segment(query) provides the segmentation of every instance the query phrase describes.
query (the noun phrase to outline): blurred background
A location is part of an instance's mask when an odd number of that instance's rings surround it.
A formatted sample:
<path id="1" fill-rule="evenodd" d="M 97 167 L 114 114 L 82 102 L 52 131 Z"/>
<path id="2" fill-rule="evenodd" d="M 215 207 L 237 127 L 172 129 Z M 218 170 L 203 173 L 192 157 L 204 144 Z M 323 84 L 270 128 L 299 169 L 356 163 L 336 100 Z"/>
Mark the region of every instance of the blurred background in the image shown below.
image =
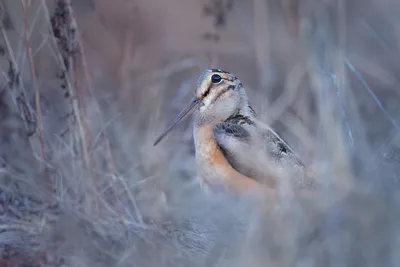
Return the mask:
<path id="1" fill-rule="evenodd" d="M 400 266 L 400 226 L 398 185 L 400 180 L 400 83 L 397 77 L 400 73 L 400 31 L 399 22 L 400 2 L 387 0 L 82 0 L 0 0 L 0 266 Z M 313 167 L 323 187 L 320 193 L 304 200 L 285 193 L 280 201 L 266 201 L 261 204 L 250 199 L 209 193 L 201 184 L 197 175 L 190 118 L 181 124 L 158 146 L 153 147 L 154 139 L 189 101 L 200 73 L 206 68 L 220 68 L 233 73 L 243 82 L 252 106 L 262 120 L 270 125 L 288 141 L 307 164 Z"/>

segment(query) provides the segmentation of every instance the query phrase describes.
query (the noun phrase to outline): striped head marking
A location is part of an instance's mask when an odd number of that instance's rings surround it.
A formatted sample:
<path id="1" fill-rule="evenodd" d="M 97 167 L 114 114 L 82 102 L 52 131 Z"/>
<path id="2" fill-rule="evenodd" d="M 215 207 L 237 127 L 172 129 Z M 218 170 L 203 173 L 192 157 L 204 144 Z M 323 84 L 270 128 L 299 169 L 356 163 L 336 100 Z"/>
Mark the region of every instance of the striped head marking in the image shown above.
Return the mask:
<path id="1" fill-rule="evenodd" d="M 240 96 L 243 90 L 242 85 L 239 79 L 232 74 L 223 70 L 219 69 L 210 69 L 203 72 L 200 76 L 197 82 L 195 96 L 200 103 L 199 107 L 200 113 L 208 109 L 212 108 L 212 106 L 216 105 L 220 102 L 231 102 L 233 106 L 235 102 L 240 102 Z"/>
<path id="2" fill-rule="evenodd" d="M 187 107 L 181 111 L 173 121 L 154 143 L 155 145 L 170 132 L 175 125 L 190 113 L 196 110 L 196 121 L 200 124 L 209 123 L 214 124 L 225 121 L 227 119 L 244 106 L 247 106 L 247 98 L 245 92 L 239 79 L 230 73 L 219 69 L 208 69 L 201 73 L 196 85 L 195 95 Z"/>

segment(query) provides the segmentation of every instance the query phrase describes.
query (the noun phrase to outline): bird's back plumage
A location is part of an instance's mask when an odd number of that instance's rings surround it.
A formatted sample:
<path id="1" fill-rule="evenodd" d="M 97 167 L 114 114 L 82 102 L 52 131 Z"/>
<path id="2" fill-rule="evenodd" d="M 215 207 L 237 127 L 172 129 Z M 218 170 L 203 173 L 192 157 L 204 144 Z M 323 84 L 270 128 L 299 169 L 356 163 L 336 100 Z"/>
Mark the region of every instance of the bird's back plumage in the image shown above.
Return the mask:
<path id="1" fill-rule="evenodd" d="M 282 137 L 267 125 L 257 119 L 257 117 L 253 109 L 249 107 L 248 112 L 239 111 L 224 122 L 219 124 L 214 127 L 214 137 L 218 145 L 231 165 L 239 172 L 258 181 L 275 182 L 266 180 L 268 172 L 268 168 L 278 166 L 284 168 L 296 167 L 298 169 L 303 169 L 305 166 L 294 151 Z"/>

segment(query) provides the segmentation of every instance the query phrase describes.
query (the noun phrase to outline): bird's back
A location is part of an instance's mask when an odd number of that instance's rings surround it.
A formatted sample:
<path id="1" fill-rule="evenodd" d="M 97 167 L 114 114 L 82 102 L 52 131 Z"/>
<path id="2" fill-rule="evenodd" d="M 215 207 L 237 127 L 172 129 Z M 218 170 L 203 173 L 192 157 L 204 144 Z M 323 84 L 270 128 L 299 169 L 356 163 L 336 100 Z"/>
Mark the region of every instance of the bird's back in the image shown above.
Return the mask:
<path id="1" fill-rule="evenodd" d="M 293 150 L 282 137 L 269 127 L 250 114 L 249 115 L 237 114 L 224 122 L 217 125 L 214 129 L 214 137 L 218 145 L 227 159 L 234 169 L 241 173 L 258 181 L 270 184 L 276 184 L 275 179 L 270 179 L 267 177 L 276 177 L 276 175 L 268 175 L 275 168 L 284 168 L 285 170 L 304 169 L 304 165 L 301 160 L 297 157 Z"/>

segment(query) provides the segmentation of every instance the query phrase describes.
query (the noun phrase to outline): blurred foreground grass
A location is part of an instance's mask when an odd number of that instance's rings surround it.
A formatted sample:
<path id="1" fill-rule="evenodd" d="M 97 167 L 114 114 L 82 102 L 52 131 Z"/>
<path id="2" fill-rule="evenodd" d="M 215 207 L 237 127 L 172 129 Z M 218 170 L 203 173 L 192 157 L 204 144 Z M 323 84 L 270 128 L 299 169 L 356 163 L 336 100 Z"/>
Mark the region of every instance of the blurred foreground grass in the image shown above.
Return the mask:
<path id="1" fill-rule="evenodd" d="M 1 26 L 0 127 L 0 247 L 2 266 L 329 266 L 399 266 L 400 228 L 398 186 L 400 175 L 400 147 L 399 132 L 400 96 L 398 76 L 399 40 L 398 14 L 400 7 L 395 1 L 347 1 L 343 0 L 315 1 L 251 1 L 117 0 L 33 1 L 2 0 L 0 11 Z M 279 201 L 255 202 L 250 195 L 240 198 L 209 192 L 202 187 L 196 174 L 190 120 L 180 126 L 160 146 L 152 147 L 154 138 L 170 119 L 181 109 L 192 94 L 197 77 L 202 69 L 216 66 L 232 72 L 242 80 L 256 112 L 283 135 L 315 170 L 323 186 L 320 192 L 306 199 L 295 197 L 283 186 Z"/>

